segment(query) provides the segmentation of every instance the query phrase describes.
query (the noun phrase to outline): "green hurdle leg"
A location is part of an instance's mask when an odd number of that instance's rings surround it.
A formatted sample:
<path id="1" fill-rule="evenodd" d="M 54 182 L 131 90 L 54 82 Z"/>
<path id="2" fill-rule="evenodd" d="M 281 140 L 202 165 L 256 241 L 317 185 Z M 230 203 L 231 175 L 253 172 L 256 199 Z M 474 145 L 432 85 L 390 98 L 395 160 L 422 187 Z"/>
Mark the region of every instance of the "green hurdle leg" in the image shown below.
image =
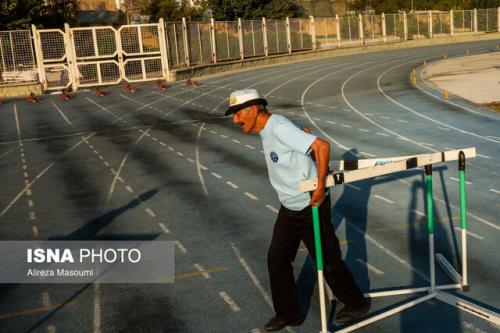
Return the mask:
<path id="1" fill-rule="evenodd" d="M 433 196 L 432 173 L 432 165 L 426 165 L 425 168 L 426 175 L 427 193 L 427 215 L 428 221 L 429 243 L 429 256 L 431 288 L 431 292 L 434 292 L 436 284 L 435 279 L 435 267 L 434 236 L 434 227 L 433 204 Z"/>
<path id="2" fill-rule="evenodd" d="M 327 329 L 325 300 L 324 285 L 323 266 L 322 249 L 321 238 L 320 225 L 319 212 L 317 204 L 313 202 L 312 207 L 312 211 L 315 243 L 316 261 L 318 275 L 319 297 L 320 301 L 321 321 L 321 333 L 328 333 Z"/>
<path id="3" fill-rule="evenodd" d="M 460 201 L 461 223 L 461 230 L 462 264 L 462 291 L 468 291 L 469 289 L 467 277 L 467 228 L 466 205 L 466 193 L 465 170 L 465 155 L 463 151 L 459 151 L 459 175 Z"/>

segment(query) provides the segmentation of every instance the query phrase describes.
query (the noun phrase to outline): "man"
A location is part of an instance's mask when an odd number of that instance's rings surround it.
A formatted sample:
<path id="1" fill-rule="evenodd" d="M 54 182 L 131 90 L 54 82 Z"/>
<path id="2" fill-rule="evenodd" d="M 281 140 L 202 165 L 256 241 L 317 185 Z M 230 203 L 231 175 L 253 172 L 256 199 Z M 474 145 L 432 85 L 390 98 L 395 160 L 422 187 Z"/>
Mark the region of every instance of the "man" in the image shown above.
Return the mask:
<path id="1" fill-rule="evenodd" d="M 311 203 L 318 203 L 320 215 L 325 279 L 335 295 L 345 306 L 336 317 L 336 322 L 343 323 L 357 318 L 368 312 L 369 304 L 356 284 L 345 262 L 342 260 L 340 246 L 330 221 L 331 206 L 329 194 L 325 192 L 325 183 L 329 170 L 330 148 L 329 143 L 306 132 L 283 116 L 270 114 L 266 108 L 267 101 L 259 96 L 256 89 L 245 89 L 231 93 L 230 106 L 224 115 L 232 115 L 234 124 L 240 125 L 244 133 L 260 133 L 271 185 L 277 192 L 281 204 L 268 253 L 268 266 L 274 309 L 276 314 L 265 326 L 266 331 L 276 331 L 288 326 L 302 325 L 303 319 L 300 314 L 298 294 L 291 264 L 294 260 L 301 240 L 305 243 L 312 257 L 315 258 L 314 235 L 311 208 Z M 311 194 L 299 192 L 298 185 L 301 180 L 318 177 L 318 188 Z"/>

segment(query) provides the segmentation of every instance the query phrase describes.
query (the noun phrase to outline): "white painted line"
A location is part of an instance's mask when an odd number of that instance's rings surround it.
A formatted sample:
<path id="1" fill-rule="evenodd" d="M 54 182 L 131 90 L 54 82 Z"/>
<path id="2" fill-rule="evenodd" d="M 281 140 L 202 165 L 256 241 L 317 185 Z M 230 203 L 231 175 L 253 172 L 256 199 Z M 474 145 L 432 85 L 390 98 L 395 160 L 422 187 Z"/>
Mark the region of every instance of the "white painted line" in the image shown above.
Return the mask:
<path id="1" fill-rule="evenodd" d="M 241 142 L 235 139 L 232 139 L 231 141 L 238 144 L 241 143 Z"/>
<path id="2" fill-rule="evenodd" d="M 42 292 L 42 306 L 45 308 L 50 307 L 51 305 L 50 297 L 48 293 L 49 292 Z"/>
<path id="3" fill-rule="evenodd" d="M 257 328 L 253 329 L 249 332 L 252 333 L 261 333 L 261 331 Z"/>
<path id="4" fill-rule="evenodd" d="M 387 138 L 388 134 L 383 133 L 379 132 L 376 132 L 376 134 L 382 136 L 386 136 Z"/>
<path id="5" fill-rule="evenodd" d="M 29 196 L 33 195 L 32 194 L 32 193 L 31 189 L 27 189 L 26 191 L 26 195 Z"/>
<path id="6" fill-rule="evenodd" d="M 115 170 L 112 168 L 110 168 L 111 173 L 115 175 L 116 175 L 116 170 Z"/>
<path id="7" fill-rule="evenodd" d="M 454 177 L 450 177 L 448 178 L 454 181 L 459 182 L 459 179 Z M 467 186 L 468 185 L 471 185 L 472 183 L 468 181 L 466 181 Z"/>
<path id="8" fill-rule="evenodd" d="M 199 272 L 201 272 L 202 276 L 206 279 L 209 279 L 210 277 L 209 273 L 198 263 L 195 263 L 194 265 Z"/>
<path id="9" fill-rule="evenodd" d="M 215 177 L 219 179 L 223 178 L 222 177 L 222 176 L 214 172 L 210 173 Z"/>
<path id="10" fill-rule="evenodd" d="M 133 192 L 132 188 L 129 188 L 131 187 L 127 185 L 126 188 L 128 191 L 132 193 Z"/>
<path id="11" fill-rule="evenodd" d="M 30 212 L 30 220 L 36 220 L 36 216 L 34 212 Z"/>
<path id="12" fill-rule="evenodd" d="M 178 157 L 179 156 L 182 157 L 185 155 L 183 153 L 179 152 L 177 152 Z"/>
<path id="13" fill-rule="evenodd" d="M 220 292 L 219 293 L 220 297 L 228 304 L 233 312 L 237 312 L 241 310 L 239 307 L 226 292 L 222 291 Z"/>
<path id="14" fill-rule="evenodd" d="M 366 262 L 359 258 L 358 257 L 357 262 L 364 266 L 370 271 L 378 275 L 382 275 L 385 273 L 372 265 Z"/>
<path id="15" fill-rule="evenodd" d="M 228 136 L 221 134 L 220 133 L 220 137 L 227 139 L 228 137 Z"/>
<path id="16" fill-rule="evenodd" d="M 272 300 L 269 294 L 266 290 L 262 285 L 255 274 L 242 256 L 239 250 L 234 244 L 235 243 L 231 243 L 231 246 L 241 264 L 250 277 L 252 281 L 259 291 L 268 305 L 273 309 L 273 305 Z"/>
<path id="17" fill-rule="evenodd" d="M 186 159 L 191 163 L 195 163 L 195 161 L 193 159 L 189 158 Z"/>
<path id="18" fill-rule="evenodd" d="M 29 176 L 27 172 L 24 172 L 24 177 L 27 178 L 29 177 L 27 176 Z"/>
<path id="19" fill-rule="evenodd" d="M 432 146 L 431 147 L 435 145 L 432 144 L 423 142 L 419 142 L 420 144 L 428 146 Z"/>
<path id="20" fill-rule="evenodd" d="M 158 225 L 163 232 L 167 234 L 171 233 L 170 232 L 168 228 L 162 223 L 160 223 L 162 222 L 158 223 Z"/>
<path id="21" fill-rule="evenodd" d="M 156 217 L 156 215 L 150 208 L 146 208 L 145 211 L 148 215 L 152 217 Z"/>
<path id="22" fill-rule="evenodd" d="M 344 108 L 343 107 L 343 111 L 349 112 L 352 110 Z"/>
<path id="23" fill-rule="evenodd" d="M 369 116 L 373 116 L 373 114 L 371 113 L 365 113 L 365 115 Z"/>
<path id="24" fill-rule="evenodd" d="M 272 212 L 277 213 L 279 212 L 279 209 L 276 208 L 271 205 L 267 204 L 266 205 L 265 207 L 272 211 Z"/>
<path id="25" fill-rule="evenodd" d="M 375 194 L 374 197 L 384 201 L 391 204 L 394 204 L 394 201 L 391 200 L 382 196 Z"/>
<path id="26" fill-rule="evenodd" d="M 490 156 L 478 154 L 476 152 L 476 156 L 484 158 L 489 159 L 492 157 Z"/>
<path id="27" fill-rule="evenodd" d="M 22 169 L 23 171 L 27 170 L 27 165 L 22 165 Z"/>
<path id="28" fill-rule="evenodd" d="M 352 184 L 345 184 L 346 187 L 349 187 L 355 189 L 359 191 L 363 191 L 362 190 L 361 188 L 356 186 Z"/>
<path id="29" fill-rule="evenodd" d="M 494 192 L 492 193 L 500 194 L 500 191 L 495 189 L 491 189 L 488 191 Z"/>
<path id="30" fill-rule="evenodd" d="M 314 116 L 312 119 L 317 121 L 321 121 L 322 120 L 318 118 L 314 118 Z"/>
<path id="31" fill-rule="evenodd" d="M 89 144 L 90 149 L 94 149 L 94 146 L 91 144 Z"/>
<path id="32" fill-rule="evenodd" d="M 407 138 L 402 136 L 398 136 L 400 137 L 397 137 L 397 139 L 404 141 L 411 141 Z M 421 144 L 420 142 L 419 144 Z"/>
<path id="33" fill-rule="evenodd" d="M 258 197 L 254 196 L 253 194 L 249 192 L 245 192 L 244 194 L 248 197 L 253 200 L 258 200 Z"/>
<path id="34" fill-rule="evenodd" d="M 120 176 L 116 178 L 119 179 L 117 180 L 121 182 L 124 183 L 124 181 L 122 177 Z"/>
<path id="35" fill-rule="evenodd" d="M 467 230 L 467 235 L 468 235 L 479 240 L 483 240 L 484 238 L 484 237 L 474 233 Z M 461 228 L 459 227 L 455 227 L 455 230 L 460 231 L 461 231 Z"/>
<path id="36" fill-rule="evenodd" d="M 100 155 L 97 157 L 101 160 L 104 160 L 104 157 L 101 155 Z"/>
<path id="37" fill-rule="evenodd" d="M 100 282 L 99 284 L 98 282 L 94 284 L 94 316 L 93 329 L 93 333 L 100 333 L 101 331 L 101 297 Z"/>
<path id="38" fill-rule="evenodd" d="M 250 149 L 254 150 L 257 149 L 253 146 L 247 144 L 244 146 Z"/>
<path id="39" fill-rule="evenodd" d="M 347 128 L 353 128 L 351 126 L 346 124 L 342 124 L 341 126 Z"/>
<path id="40" fill-rule="evenodd" d="M 159 144 L 163 146 L 166 146 L 166 143 L 162 141 L 160 141 Z"/>
<path id="41" fill-rule="evenodd" d="M 336 123 L 332 121 L 327 120 L 326 122 L 330 124 L 331 124 L 335 125 Z"/>
<path id="42" fill-rule="evenodd" d="M 205 166 L 201 164 L 200 163 L 200 167 L 202 170 L 206 170 L 209 169 Z"/>
<path id="43" fill-rule="evenodd" d="M 368 132 L 367 133 L 371 131 L 366 129 L 361 128 L 357 130 L 364 132 Z"/>
<path id="44" fill-rule="evenodd" d="M 57 331 L 56 327 L 53 325 L 48 325 L 47 328 L 47 333 L 56 333 Z"/>
<path id="45" fill-rule="evenodd" d="M 412 212 L 417 215 L 425 217 L 426 215 L 426 214 L 417 210 L 410 210 L 410 212 Z"/>
<path id="46" fill-rule="evenodd" d="M 145 135 L 149 137 L 152 136 L 150 134 L 146 132 Z"/>
<path id="47" fill-rule="evenodd" d="M 375 157 L 376 155 L 370 153 L 364 152 L 360 152 L 360 154 L 365 155 L 371 157 Z"/>
<path id="48" fill-rule="evenodd" d="M 408 123 L 408 121 L 400 119 L 399 119 L 396 121 L 403 123 Z"/>
<path id="49" fill-rule="evenodd" d="M 152 137 L 152 140 L 157 142 L 159 140 L 155 137 Z"/>
<path id="50" fill-rule="evenodd" d="M 183 254 L 187 254 L 188 251 L 187 250 L 179 241 L 176 241 L 174 242 L 177 247 Z"/>
<path id="51" fill-rule="evenodd" d="M 227 184 L 235 189 L 239 188 L 237 185 L 229 181 L 226 181 L 226 185 Z"/>
<path id="52" fill-rule="evenodd" d="M 106 161 L 104 161 L 104 164 L 108 167 L 111 165 Z"/>
<path id="53" fill-rule="evenodd" d="M 437 126 L 438 129 L 445 131 L 450 131 L 450 129 L 449 128 L 445 128 L 443 127 Z"/>
<path id="54" fill-rule="evenodd" d="M 172 146 L 169 146 L 168 149 L 172 151 L 176 151 L 175 150 Z"/>
<path id="55" fill-rule="evenodd" d="M 380 118 L 388 120 L 388 119 L 392 119 L 390 117 L 384 116 L 380 116 Z"/>
<path id="56" fill-rule="evenodd" d="M 28 200 L 28 207 L 30 208 L 34 206 L 32 205 L 34 205 L 32 200 L 30 200 L 32 199 Z"/>
<path id="57" fill-rule="evenodd" d="M 39 232 L 37 227 L 35 226 L 32 227 L 32 232 L 35 237 L 38 237 L 39 236 Z"/>
<path id="58" fill-rule="evenodd" d="M 495 136 L 487 136 L 488 138 L 497 139 L 495 140 L 500 140 L 500 138 Z"/>

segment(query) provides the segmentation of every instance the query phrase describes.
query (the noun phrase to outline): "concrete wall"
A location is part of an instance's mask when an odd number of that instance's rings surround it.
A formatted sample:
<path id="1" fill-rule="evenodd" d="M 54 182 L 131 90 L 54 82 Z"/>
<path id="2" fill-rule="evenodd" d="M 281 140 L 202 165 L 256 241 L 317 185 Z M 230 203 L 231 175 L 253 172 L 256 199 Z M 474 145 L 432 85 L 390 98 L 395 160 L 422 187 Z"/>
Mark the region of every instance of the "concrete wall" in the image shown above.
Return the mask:
<path id="1" fill-rule="evenodd" d="M 41 84 L 34 84 L 17 84 L 9 86 L 4 86 L 0 85 L 0 98 L 5 99 L 5 98 L 26 97 L 30 95 L 33 91 L 37 96 L 43 94 L 43 92 Z"/>

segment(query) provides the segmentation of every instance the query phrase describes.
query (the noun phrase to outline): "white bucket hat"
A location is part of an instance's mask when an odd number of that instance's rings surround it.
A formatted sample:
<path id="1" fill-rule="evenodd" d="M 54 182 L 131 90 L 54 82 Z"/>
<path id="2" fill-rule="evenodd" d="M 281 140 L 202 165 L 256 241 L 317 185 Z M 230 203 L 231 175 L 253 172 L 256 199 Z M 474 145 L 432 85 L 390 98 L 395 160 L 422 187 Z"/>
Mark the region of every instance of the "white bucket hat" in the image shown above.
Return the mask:
<path id="1" fill-rule="evenodd" d="M 260 97 L 259 92 L 255 89 L 245 89 L 239 90 L 231 93 L 229 103 L 229 107 L 225 113 L 226 116 L 230 115 L 240 110 L 252 105 L 261 105 L 265 106 L 268 104 L 266 100 Z"/>

